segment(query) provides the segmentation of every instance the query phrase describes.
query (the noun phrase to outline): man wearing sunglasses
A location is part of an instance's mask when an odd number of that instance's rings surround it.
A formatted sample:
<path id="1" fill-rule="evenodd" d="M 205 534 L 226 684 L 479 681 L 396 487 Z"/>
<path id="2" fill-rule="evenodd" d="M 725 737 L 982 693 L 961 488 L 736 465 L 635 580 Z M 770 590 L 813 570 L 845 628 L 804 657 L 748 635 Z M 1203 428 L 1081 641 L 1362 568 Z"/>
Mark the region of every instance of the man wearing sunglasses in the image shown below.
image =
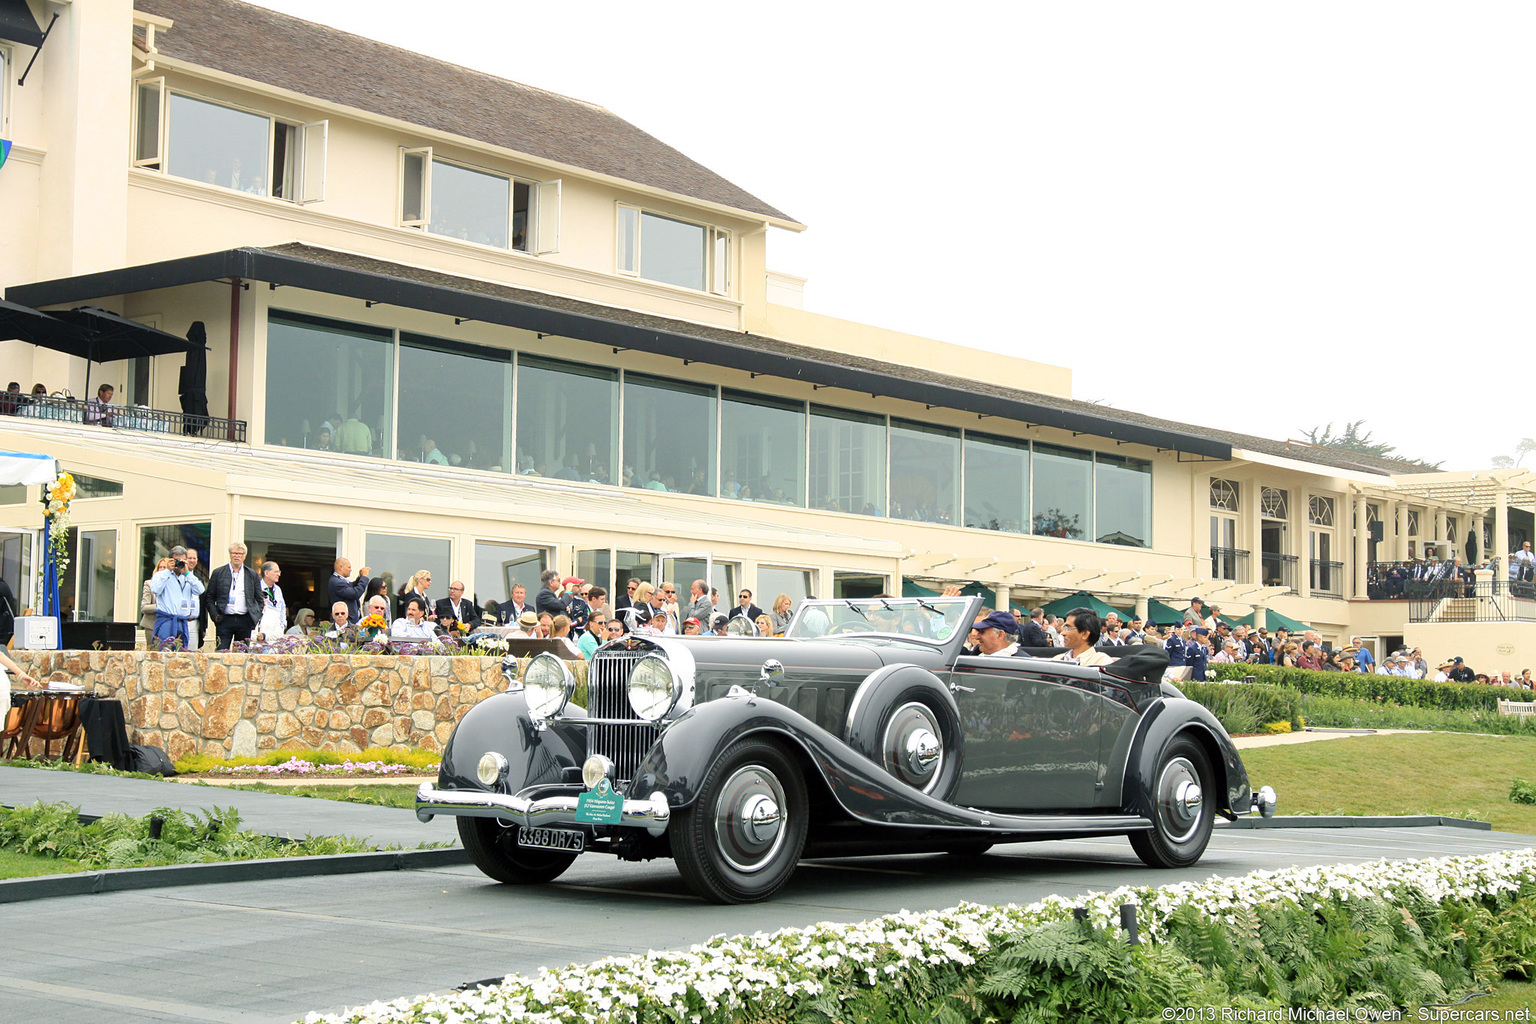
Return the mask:
<path id="1" fill-rule="evenodd" d="M 749 589 L 741 588 L 738 593 L 738 605 L 730 611 L 728 618 L 735 618 L 739 616 L 745 616 L 749 622 L 755 623 L 759 615 L 764 614 L 762 610 L 752 602 L 752 593 Z"/>

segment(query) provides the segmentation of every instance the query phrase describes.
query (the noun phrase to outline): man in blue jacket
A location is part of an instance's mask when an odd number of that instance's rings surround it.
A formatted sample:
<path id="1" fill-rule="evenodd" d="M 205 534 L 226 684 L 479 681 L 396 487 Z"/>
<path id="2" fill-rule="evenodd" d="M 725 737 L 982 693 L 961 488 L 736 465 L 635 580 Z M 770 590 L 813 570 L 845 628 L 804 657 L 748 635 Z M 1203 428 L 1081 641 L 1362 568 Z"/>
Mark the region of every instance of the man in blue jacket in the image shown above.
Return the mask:
<path id="1" fill-rule="evenodd" d="M 150 589 L 156 599 L 156 615 L 153 635 L 157 642 L 176 640 L 183 649 L 189 646 L 190 640 L 187 623 L 197 616 L 200 603 L 199 599 L 204 589 L 202 582 L 191 571 L 184 557 L 175 561 L 172 567 L 159 570 L 150 579 Z"/>
<path id="2" fill-rule="evenodd" d="M 339 602 L 346 603 L 349 617 L 348 622 L 355 623 L 360 621 L 360 600 L 366 592 L 370 579 L 370 567 L 363 567 L 356 580 L 348 581 L 352 568 L 350 560 L 345 557 L 337 557 L 334 563 L 334 572 L 329 581 L 328 590 L 329 603 L 333 605 Z"/>

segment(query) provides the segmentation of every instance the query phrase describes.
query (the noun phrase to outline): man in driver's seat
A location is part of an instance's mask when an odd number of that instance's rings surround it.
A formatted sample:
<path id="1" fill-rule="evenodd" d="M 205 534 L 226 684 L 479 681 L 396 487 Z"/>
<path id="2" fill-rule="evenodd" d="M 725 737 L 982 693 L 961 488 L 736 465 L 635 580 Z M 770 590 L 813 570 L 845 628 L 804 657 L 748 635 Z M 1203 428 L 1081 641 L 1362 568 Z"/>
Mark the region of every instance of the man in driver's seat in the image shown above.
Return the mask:
<path id="1" fill-rule="evenodd" d="M 1016 621 L 1008 611 L 994 611 L 984 618 L 976 621 L 972 627 L 976 635 L 979 654 L 983 656 L 1013 656 L 1018 650 Z"/>

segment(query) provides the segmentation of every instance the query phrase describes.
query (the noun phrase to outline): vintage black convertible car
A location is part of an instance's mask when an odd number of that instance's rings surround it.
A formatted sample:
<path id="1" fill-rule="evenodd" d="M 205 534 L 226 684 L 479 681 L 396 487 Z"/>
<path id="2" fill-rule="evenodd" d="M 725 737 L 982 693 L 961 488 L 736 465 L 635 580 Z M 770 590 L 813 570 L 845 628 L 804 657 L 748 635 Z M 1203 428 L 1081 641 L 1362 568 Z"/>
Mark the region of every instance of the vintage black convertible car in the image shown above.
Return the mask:
<path id="1" fill-rule="evenodd" d="M 1156 647 L 1116 648 L 1125 655 L 1102 669 L 1043 658 L 967 655 L 965 648 L 979 597 L 805 602 L 781 639 L 631 635 L 600 647 L 589 668 L 585 709 L 573 703 L 574 679 L 564 662 L 546 653 L 529 662 L 519 681 L 509 660 L 507 692 L 486 699 L 466 713 L 444 751 L 438 784 L 423 783 L 416 798 L 418 818 L 455 814 L 464 846 L 479 869 L 503 883 L 538 883 L 555 879 L 583 852 L 608 852 L 630 861 L 670 855 L 690 887 L 709 900 L 731 903 L 766 899 L 787 882 L 801 857 L 932 851 L 975 856 L 996 843 L 1125 834 L 1142 860 L 1153 866 L 1188 866 L 1201 858 L 1217 814 L 1273 813 L 1275 798 L 1267 786 L 1255 794 L 1235 747 L 1215 717 L 1162 679 L 1167 657 Z"/>

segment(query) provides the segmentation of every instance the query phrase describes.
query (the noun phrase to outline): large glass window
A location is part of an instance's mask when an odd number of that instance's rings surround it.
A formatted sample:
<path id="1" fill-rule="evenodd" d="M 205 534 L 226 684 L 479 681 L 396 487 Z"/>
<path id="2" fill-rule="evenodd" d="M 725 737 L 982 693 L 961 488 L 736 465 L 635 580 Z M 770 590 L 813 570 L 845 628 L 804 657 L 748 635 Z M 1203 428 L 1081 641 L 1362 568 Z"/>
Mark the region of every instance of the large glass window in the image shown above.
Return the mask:
<path id="1" fill-rule="evenodd" d="M 400 459 L 476 469 L 501 470 L 510 466 L 510 424 L 509 403 L 512 379 L 512 353 L 402 333 L 400 348 L 399 400 L 397 452 Z"/>
<path id="2" fill-rule="evenodd" d="M 754 602 L 766 611 L 770 608 L 780 594 L 788 594 L 795 608 L 812 593 L 812 572 L 808 570 L 769 566 L 758 566 L 758 587 Z"/>
<path id="3" fill-rule="evenodd" d="M 432 233 L 502 248 L 508 248 L 512 182 L 507 178 L 433 160 L 431 218 L 428 229 Z M 522 185 L 523 207 L 526 211 L 527 185 Z"/>
<path id="4" fill-rule="evenodd" d="M 1096 540 L 1101 543 L 1140 547 L 1151 547 L 1151 463 L 1144 460 L 1100 453 L 1096 456 L 1095 475 L 1095 518 Z"/>
<path id="5" fill-rule="evenodd" d="M 1085 539 L 1092 536 L 1093 455 L 1088 452 L 1042 444 L 1035 444 L 1032 477 L 1032 534 L 1075 539 Z"/>
<path id="6" fill-rule="evenodd" d="M 76 473 L 72 474 L 76 484 L 76 497 L 81 499 L 119 497 L 123 496 L 125 486 L 120 482 Z"/>
<path id="7" fill-rule="evenodd" d="M 833 571 L 833 591 L 831 597 L 835 599 L 868 599 L 886 593 L 889 583 L 888 577 L 884 575 L 853 572 Z"/>
<path id="8" fill-rule="evenodd" d="M 810 439 L 809 482 L 811 507 L 869 515 L 884 515 L 886 471 L 886 431 L 883 417 L 813 406 L 810 418 Z"/>
<path id="9" fill-rule="evenodd" d="M 721 497 L 799 505 L 805 505 L 805 472 L 807 416 L 804 404 L 738 392 L 723 391 L 721 403 Z"/>
<path id="10" fill-rule="evenodd" d="M 263 561 L 275 561 L 282 570 L 280 585 L 290 617 L 303 607 L 315 611 L 318 620 L 324 622 L 329 616 L 328 585 L 340 547 L 340 531 L 339 527 L 246 520 L 243 541 L 247 547 L 246 565 L 259 572 Z M 210 574 L 218 565 L 228 564 L 227 549 L 216 553 L 216 562 L 207 569 Z M 358 569 L 371 563 L 354 561 L 354 568 Z"/>
<path id="11" fill-rule="evenodd" d="M 960 431 L 893 419 L 890 434 L 890 513 L 892 517 L 925 522 L 955 523 L 960 471 Z"/>
<path id="12" fill-rule="evenodd" d="M 32 551 L 34 538 L 31 531 L 0 531 L 0 578 L 9 584 L 18 604 L 10 610 L 15 614 L 20 614 L 24 608 L 33 605 L 37 587 L 37 579 L 33 567 Z"/>
<path id="13" fill-rule="evenodd" d="M 174 93 L 169 96 L 167 172 L 172 175 L 258 195 L 271 195 L 267 177 L 271 121 L 268 117 Z"/>
<path id="14" fill-rule="evenodd" d="M 366 540 L 366 565 L 373 570 L 373 577 L 383 579 L 386 590 L 391 599 L 392 616 L 402 615 L 399 598 L 409 586 L 410 578 L 420 570 L 427 570 L 432 577 L 427 596 L 431 603 L 447 596 L 451 562 L 451 541 L 445 538 L 436 538 L 368 533 Z"/>
<path id="15" fill-rule="evenodd" d="M 111 622 L 115 619 L 116 530 L 83 531 L 70 527 L 67 541 L 71 562 L 69 568 L 60 578 L 60 604 L 65 621 Z"/>
<path id="16" fill-rule="evenodd" d="M 967 432 L 965 438 L 964 484 L 965 504 L 965 523 L 966 527 L 1022 533 L 1028 532 L 1029 486 L 1029 446 L 1027 441 L 988 437 Z"/>
<path id="17" fill-rule="evenodd" d="M 487 602 L 504 603 L 511 599 L 513 587 L 519 584 L 525 587 L 527 603 L 531 604 L 540 587 L 540 576 L 549 563 L 548 549 L 488 541 L 477 541 L 475 547 L 475 567 L 472 596 L 478 606 L 484 610 Z M 439 586 L 434 578 L 433 600 L 448 596 L 446 584 Z"/>
<path id="18" fill-rule="evenodd" d="M 211 523 L 204 523 L 146 526 L 140 528 L 140 581 L 150 579 L 160 558 L 168 557 L 172 547 L 181 546 L 198 551 L 199 563 L 199 574 L 206 585 L 208 575 L 216 566 L 211 560 L 210 540 L 211 534 Z M 228 559 L 221 559 L 221 565 Z"/>
<path id="19" fill-rule="evenodd" d="M 265 440 L 268 444 L 293 447 L 320 448 L 354 454 L 390 456 L 393 431 L 394 346 L 392 332 L 304 315 L 274 312 L 269 319 L 267 336 Z"/>
<path id="20" fill-rule="evenodd" d="M 709 495 L 715 492 L 714 458 L 716 434 L 715 389 L 711 388 L 626 373 L 624 385 L 624 485 L 657 490 Z"/>
<path id="21" fill-rule="evenodd" d="M 617 445 L 619 387 L 615 370 L 520 356 L 518 360 L 516 461 L 517 473 L 610 484 L 617 481 L 614 463 Z"/>
<path id="22" fill-rule="evenodd" d="M 646 279 L 697 290 L 705 288 L 706 231 L 703 226 L 683 222 L 645 212 L 640 217 L 640 244 L 639 275 Z"/>

